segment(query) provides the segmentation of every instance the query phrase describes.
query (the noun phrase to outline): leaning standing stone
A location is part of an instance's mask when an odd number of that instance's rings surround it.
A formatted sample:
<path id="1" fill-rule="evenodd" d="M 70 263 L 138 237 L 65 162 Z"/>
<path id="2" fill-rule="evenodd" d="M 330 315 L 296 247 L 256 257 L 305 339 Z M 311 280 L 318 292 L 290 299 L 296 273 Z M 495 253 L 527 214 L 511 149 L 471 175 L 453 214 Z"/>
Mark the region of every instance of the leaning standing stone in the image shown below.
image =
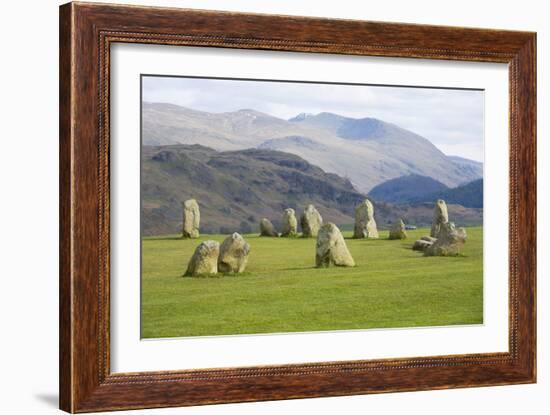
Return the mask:
<path id="1" fill-rule="evenodd" d="M 413 250 L 424 251 L 434 243 L 426 240 L 420 239 L 418 240 L 416 240 L 412 248 Z"/>
<path id="2" fill-rule="evenodd" d="M 273 237 L 278 237 L 278 234 L 270 220 L 266 218 L 262 218 L 260 222 L 260 236 Z"/>
<path id="3" fill-rule="evenodd" d="M 447 206 L 444 200 L 438 199 L 435 205 L 431 230 L 430 235 L 432 237 L 438 238 L 439 232 L 442 225 L 449 222 Z"/>
<path id="4" fill-rule="evenodd" d="M 389 239 L 395 240 L 396 239 L 405 239 L 407 238 L 407 234 L 405 230 L 405 226 L 404 222 L 400 219 L 398 219 L 392 226 L 389 233 Z"/>
<path id="5" fill-rule="evenodd" d="M 453 223 L 447 222 L 449 223 L 442 224 L 440 230 L 438 239 L 430 246 L 425 249 L 424 252 L 426 256 L 455 256 L 459 254 L 467 238 L 466 230 L 463 228 L 456 229 Z"/>
<path id="6" fill-rule="evenodd" d="M 323 219 L 313 204 L 309 204 L 304 211 L 301 217 L 302 237 L 316 237 L 323 223 Z"/>
<path id="7" fill-rule="evenodd" d="M 216 274 L 218 270 L 218 259 L 220 247 L 219 242 L 208 240 L 199 244 L 189 262 L 185 276 L 196 276 L 204 274 Z"/>
<path id="8" fill-rule="evenodd" d="M 316 250 L 316 267 L 328 267 L 332 265 L 339 266 L 352 267 L 356 265 L 347 247 L 344 239 L 340 231 L 336 225 L 332 223 L 328 223 L 323 225 L 317 235 Z"/>
<path id="9" fill-rule="evenodd" d="M 227 237 L 222 243 L 219 250 L 218 267 L 219 272 L 228 273 L 240 273 L 244 271 L 247 264 L 250 250 L 250 246 L 239 233 L 234 233 Z"/>
<path id="10" fill-rule="evenodd" d="M 374 208 L 371 202 L 366 198 L 362 203 L 357 206 L 355 210 L 355 217 L 354 238 L 377 238 L 379 237 L 376 223 L 374 217 Z"/>
<path id="11" fill-rule="evenodd" d="M 284 209 L 282 220 L 282 232 L 281 236 L 286 237 L 291 237 L 297 235 L 297 221 L 294 209 L 290 208 Z"/>
<path id="12" fill-rule="evenodd" d="M 430 236 L 422 236 L 420 239 L 420 240 L 430 242 L 428 243 L 432 243 L 436 241 L 438 239 Z"/>
<path id="13" fill-rule="evenodd" d="M 200 213 L 199 206 L 195 199 L 190 199 L 183 202 L 183 228 L 182 232 L 184 238 L 199 238 Z"/>

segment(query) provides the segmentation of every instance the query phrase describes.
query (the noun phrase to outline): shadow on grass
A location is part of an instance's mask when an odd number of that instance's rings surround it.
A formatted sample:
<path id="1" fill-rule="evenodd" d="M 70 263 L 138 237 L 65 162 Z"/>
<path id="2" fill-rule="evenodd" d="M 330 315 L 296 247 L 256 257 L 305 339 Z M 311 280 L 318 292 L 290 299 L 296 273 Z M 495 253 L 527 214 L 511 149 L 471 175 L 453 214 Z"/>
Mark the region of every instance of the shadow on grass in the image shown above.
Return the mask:
<path id="1" fill-rule="evenodd" d="M 321 269 L 314 266 L 310 266 L 312 267 L 302 267 L 286 268 L 282 268 L 281 271 L 292 271 L 309 270 L 314 270 Z"/>
<path id="2" fill-rule="evenodd" d="M 187 275 L 183 274 L 179 277 L 177 278 L 196 279 L 210 279 L 233 278 L 238 278 L 243 277 L 252 276 L 253 274 L 249 272 L 244 272 L 240 273 L 223 273 L 209 274 L 191 275 Z"/>
<path id="3" fill-rule="evenodd" d="M 163 237 L 144 237 L 143 236 L 142 241 L 159 241 L 178 240 L 190 240 L 190 238 L 184 238 L 180 236 L 167 236 Z"/>

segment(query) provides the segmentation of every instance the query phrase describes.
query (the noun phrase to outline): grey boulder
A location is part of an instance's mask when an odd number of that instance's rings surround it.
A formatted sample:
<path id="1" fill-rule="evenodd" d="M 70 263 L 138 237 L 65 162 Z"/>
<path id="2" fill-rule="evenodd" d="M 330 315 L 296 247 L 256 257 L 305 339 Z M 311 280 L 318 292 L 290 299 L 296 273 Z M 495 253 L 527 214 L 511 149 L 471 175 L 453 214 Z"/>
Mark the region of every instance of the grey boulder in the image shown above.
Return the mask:
<path id="1" fill-rule="evenodd" d="M 405 225 L 402 219 L 398 219 L 392 226 L 389 232 L 389 239 L 395 240 L 398 239 L 405 239 L 407 238 L 407 234 L 405 229 Z"/>
<path id="2" fill-rule="evenodd" d="M 216 274 L 218 270 L 218 260 L 220 245 L 217 241 L 207 240 L 199 244 L 195 250 L 188 264 L 185 276 L 197 276 L 207 274 Z"/>
<path id="3" fill-rule="evenodd" d="M 357 206 L 355 210 L 355 215 L 354 238 L 378 238 L 379 236 L 375 219 L 374 218 L 374 208 L 370 200 L 366 199 L 362 203 Z"/>
<path id="4" fill-rule="evenodd" d="M 328 267 L 332 265 L 336 266 L 349 267 L 355 266 L 355 263 L 348 249 L 344 239 L 340 231 L 336 225 L 332 223 L 327 223 L 321 227 L 317 235 L 316 248 L 316 267 Z"/>
<path id="5" fill-rule="evenodd" d="M 218 271 L 225 273 L 242 273 L 245 269 L 247 264 L 250 251 L 250 246 L 239 233 L 234 233 L 227 237 L 222 243 L 219 250 L 218 265 Z"/>
<path id="6" fill-rule="evenodd" d="M 182 205 L 183 209 L 183 219 L 182 234 L 184 238 L 199 238 L 200 215 L 200 211 L 198 203 L 195 199 L 190 199 L 185 201 Z"/>
<path id="7" fill-rule="evenodd" d="M 313 204 L 309 204 L 304 211 L 301 218 L 302 237 L 317 237 L 319 230 L 323 224 L 323 220 L 321 216 Z"/>
<path id="8" fill-rule="evenodd" d="M 281 236 L 286 237 L 291 237 L 297 235 L 297 220 L 294 209 L 290 208 L 284 209 L 282 220 L 282 231 Z"/>
<path id="9" fill-rule="evenodd" d="M 441 225 L 438 238 L 433 244 L 425 249 L 424 254 L 427 256 L 454 256 L 459 255 L 462 248 L 467 238 L 466 230 L 463 228 L 455 228 L 454 223 L 450 222 Z"/>
<path id="10" fill-rule="evenodd" d="M 431 242 L 421 239 L 417 240 L 416 240 L 412 248 L 414 250 L 423 251 L 425 250 L 433 244 L 433 242 Z"/>
<path id="11" fill-rule="evenodd" d="M 430 236 L 438 239 L 441 226 L 449 222 L 447 206 L 444 200 L 438 199 L 435 204 L 431 229 Z"/>
<path id="12" fill-rule="evenodd" d="M 269 237 L 277 237 L 279 236 L 270 220 L 266 218 L 262 218 L 260 222 L 260 236 Z"/>

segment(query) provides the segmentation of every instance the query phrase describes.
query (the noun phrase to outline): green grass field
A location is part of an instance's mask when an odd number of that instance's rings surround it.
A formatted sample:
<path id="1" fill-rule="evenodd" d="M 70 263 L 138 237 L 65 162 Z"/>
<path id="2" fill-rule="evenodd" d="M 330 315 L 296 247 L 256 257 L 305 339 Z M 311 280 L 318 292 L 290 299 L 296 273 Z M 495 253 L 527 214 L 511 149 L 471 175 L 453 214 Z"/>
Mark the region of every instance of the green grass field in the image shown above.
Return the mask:
<path id="1" fill-rule="evenodd" d="M 358 266 L 351 268 L 332 267 L 325 269 L 314 269 L 315 239 L 261 238 L 256 235 L 243 235 L 252 247 L 245 274 L 198 278 L 182 277 L 189 259 L 200 241 L 208 239 L 223 241 L 224 235 L 206 235 L 194 240 L 184 240 L 176 236 L 143 238 L 142 287 L 142 338 L 293 332 L 467 324 L 480 324 L 483 318 L 482 227 L 467 228 L 468 238 L 461 257 L 424 257 L 422 253 L 411 249 L 414 240 L 430 232 L 426 228 L 408 232 L 408 240 L 392 241 L 385 239 L 388 231 L 381 231 L 381 240 L 360 240 L 348 239 L 352 232 L 344 232 L 348 247 Z"/>

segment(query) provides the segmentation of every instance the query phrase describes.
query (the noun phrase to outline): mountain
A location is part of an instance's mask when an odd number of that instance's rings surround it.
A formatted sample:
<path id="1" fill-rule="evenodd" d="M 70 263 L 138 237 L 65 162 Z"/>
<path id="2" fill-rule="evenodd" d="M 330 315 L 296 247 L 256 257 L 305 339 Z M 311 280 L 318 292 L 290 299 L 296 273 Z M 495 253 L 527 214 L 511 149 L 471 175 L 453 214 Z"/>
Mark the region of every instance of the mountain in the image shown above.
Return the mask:
<path id="1" fill-rule="evenodd" d="M 426 176 L 412 174 L 389 180 L 376 186 L 369 192 L 369 196 L 375 200 L 398 204 L 407 203 L 414 200 L 426 201 L 426 196 L 431 195 L 438 192 L 442 192 L 448 189 L 446 185 L 436 180 Z"/>
<path id="2" fill-rule="evenodd" d="M 212 113 L 195 110 L 167 103 L 152 103 L 142 102 L 142 136 L 144 145 L 191 144 L 201 144 L 221 151 L 242 149 L 255 147 L 264 141 L 273 138 L 291 135 L 310 135 L 314 133 L 309 128 L 292 124 L 285 120 L 250 109 L 242 109 L 234 112 L 220 113 Z"/>
<path id="3" fill-rule="evenodd" d="M 143 102 L 142 107 L 142 137 L 144 145 L 200 144 L 219 151 L 239 150 L 256 148 L 280 151 L 297 155 L 324 170 L 347 178 L 359 192 L 366 193 L 378 184 L 397 177 L 414 174 L 432 177 L 450 188 L 479 178 L 481 169 L 462 160 L 453 160 L 440 151 L 428 140 L 412 132 L 395 125 L 373 118 L 354 119 L 330 113 L 310 114 L 300 114 L 289 121 L 250 109 L 221 113 L 211 113 L 169 104 Z"/>
<path id="4" fill-rule="evenodd" d="M 483 163 L 476 161 L 456 156 L 448 156 L 449 159 L 463 171 L 464 175 L 471 176 L 479 177 L 479 178 L 483 177 Z"/>
<path id="5" fill-rule="evenodd" d="M 298 218 L 307 204 L 313 203 L 326 221 L 331 221 L 340 226 L 353 224 L 354 218 L 354 207 L 366 197 L 355 190 L 349 180 L 327 172 L 296 155 L 267 149 L 251 149 L 219 152 L 201 145 L 171 145 L 167 146 L 143 146 L 142 157 L 142 231 L 144 235 L 154 235 L 180 233 L 182 216 L 181 202 L 190 198 L 197 198 L 201 211 L 201 233 L 257 232 L 259 220 L 266 216 L 279 228 L 283 209 L 289 207 L 295 208 Z M 401 216 L 410 224 L 425 225 L 430 223 L 433 212 L 433 203 L 422 203 L 398 206 L 374 201 L 376 219 L 381 229 Z M 467 209 L 460 206 L 449 205 L 449 212 L 458 224 L 481 223 L 482 209 Z"/>
<path id="6" fill-rule="evenodd" d="M 470 208 L 483 208 L 483 179 L 479 179 L 455 188 L 442 190 L 422 195 L 418 197 L 410 199 L 411 202 L 432 201 L 438 199 L 443 199 L 448 203 L 458 204 Z"/>

